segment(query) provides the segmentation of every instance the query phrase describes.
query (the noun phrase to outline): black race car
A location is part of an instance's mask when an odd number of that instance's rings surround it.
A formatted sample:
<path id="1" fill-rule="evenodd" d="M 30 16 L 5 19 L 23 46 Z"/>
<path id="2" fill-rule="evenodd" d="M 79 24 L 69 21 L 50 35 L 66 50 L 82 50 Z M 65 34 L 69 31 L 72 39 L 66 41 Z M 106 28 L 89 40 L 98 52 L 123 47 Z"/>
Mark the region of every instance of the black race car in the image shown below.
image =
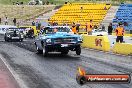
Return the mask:
<path id="1" fill-rule="evenodd" d="M 23 33 L 22 33 L 18 30 L 16 29 L 18 28 L 11 28 L 7 29 L 5 34 L 4 37 L 5 41 L 8 41 L 6 42 L 14 40 L 19 41 L 23 41 L 24 35 L 23 37 Z"/>

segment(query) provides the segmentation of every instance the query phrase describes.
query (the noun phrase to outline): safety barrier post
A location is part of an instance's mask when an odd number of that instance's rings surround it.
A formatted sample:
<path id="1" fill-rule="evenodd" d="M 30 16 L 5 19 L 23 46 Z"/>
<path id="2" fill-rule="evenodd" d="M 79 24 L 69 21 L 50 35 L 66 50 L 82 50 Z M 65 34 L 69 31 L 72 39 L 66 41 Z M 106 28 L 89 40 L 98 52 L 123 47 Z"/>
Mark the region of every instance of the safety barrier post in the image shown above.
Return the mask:
<path id="1" fill-rule="evenodd" d="M 132 44 L 128 43 L 117 43 L 113 46 L 112 51 L 115 53 L 127 55 L 132 55 Z"/>
<path id="2" fill-rule="evenodd" d="M 83 39 L 82 47 L 90 48 L 100 50 L 106 51 L 110 51 L 110 44 L 109 40 L 107 36 L 100 36 L 86 35 L 82 35 Z"/>

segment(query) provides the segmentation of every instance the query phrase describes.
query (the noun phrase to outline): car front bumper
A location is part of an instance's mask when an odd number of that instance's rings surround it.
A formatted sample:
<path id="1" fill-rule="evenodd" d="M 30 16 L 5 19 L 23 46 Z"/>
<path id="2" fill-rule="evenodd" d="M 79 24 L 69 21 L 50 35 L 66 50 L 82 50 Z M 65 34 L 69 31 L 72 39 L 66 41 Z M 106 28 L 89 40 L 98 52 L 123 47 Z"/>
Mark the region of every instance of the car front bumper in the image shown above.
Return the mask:
<path id="1" fill-rule="evenodd" d="M 24 38 L 18 37 L 7 37 L 8 40 L 20 40 Z"/>
<path id="2" fill-rule="evenodd" d="M 48 44 L 44 47 L 47 49 L 49 50 L 47 51 L 56 51 L 60 52 L 66 50 L 70 50 L 75 51 L 77 47 L 80 47 L 80 44 L 78 43 L 74 43 L 76 44 Z"/>

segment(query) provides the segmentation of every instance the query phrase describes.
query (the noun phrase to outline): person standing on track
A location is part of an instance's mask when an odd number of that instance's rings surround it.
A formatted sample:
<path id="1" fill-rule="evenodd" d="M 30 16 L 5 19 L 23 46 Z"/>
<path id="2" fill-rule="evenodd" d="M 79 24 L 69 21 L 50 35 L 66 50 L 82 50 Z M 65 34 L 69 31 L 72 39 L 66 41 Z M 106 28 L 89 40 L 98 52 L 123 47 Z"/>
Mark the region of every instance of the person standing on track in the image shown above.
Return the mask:
<path id="1" fill-rule="evenodd" d="M 80 26 L 80 23 L 77 23 L 76 25 L 76 29 L 78 33 L 79 31 L 80 27 L 79 29 Z"/>
<path id="2" fill-rule="evenodd" d="M 112 23 L 110 23 L 108 27 L 108 35 L 112 35 L 113 27 L 112 28 Z"/>
<path id="3" fill-rule="evenodd" d="M 118 42 L 122 43 L 123 41 L 124 32 L 125 32 L 124 28 L 122 24 L 123 23 L 119 23 L 119 25 L 116 29 L 115 31 L 116 33 L 117 39 L 116 37 L 116 42 Z"/>
<path id="4" fill-rule="evenodd" d="M 92 31 L 93 27 L 92 20 L 90 20 L 90 23 L 86 24 L 86 30 L 88 34 L 88 35 L 92 35 Z"/>
<path id="5" fill-rule="evenodd" d="M 77 34 L 76 26 L 74 22 L 73 21 L 72 30 L 74 33 L 75 34 Z"/>

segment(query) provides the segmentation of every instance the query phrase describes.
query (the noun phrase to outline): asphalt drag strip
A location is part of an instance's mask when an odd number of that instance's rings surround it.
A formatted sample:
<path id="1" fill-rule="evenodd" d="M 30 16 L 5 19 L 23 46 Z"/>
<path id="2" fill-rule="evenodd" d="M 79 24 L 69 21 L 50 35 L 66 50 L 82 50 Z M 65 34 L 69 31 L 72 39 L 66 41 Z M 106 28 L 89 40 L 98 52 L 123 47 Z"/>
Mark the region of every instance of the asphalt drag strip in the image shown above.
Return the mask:
<path id="1" fill-rule="evenodd" d="M 107 88 L 130 88 L 132 85 L 130 84 L 90 84 L 82 86 L 78 85 L 76 82 L 76 74 L 77 68 L 78 66 L 82 66 L 86 69 L 88 73 L 94 74 L 101 73 L 99 74 L 110 73 L 124 73 L 116 69 L 122 69 L 122 68 L 109 64 L 94 59 L 97 59 L 95 58 L 89 58 L 91 57 L 80 55 L 82 56 L 78 56 L 71 52 L 70 51 L 69 55 L 63 55 L 51 53 L 48 57 L 43 57 L 43 55 L 37 55 L 34 50 L 32 52 L 26 48 L 23 49 L 18 47 L 22 46 L 26 43 L 25 42 L 13 42 L 9 43 L 5 42 L 7 43 L 1 43 L 0 48 L 0 52 L 2 55 L 14 70 L 24 82 L 29 88 L 81 88 Z M 127 71 L 131 72 L 130 69 Z M 32 42 L 28 44 L 31 45 Z M 19 43 L 20 45 L 18 45 L 16 44 Z"/>
<path id="2" fill-rule="evenodd" d="M 115 73 L 119 74 L 126 73 L 131 73 L 132 71 L 132 64 L 131 66 L 132 61 L 131 57 L 125 57 L 113 55 L 106 54 L 106 53 L 82 49 L 82 53 L 81 56 L 78 56 L 74 53 L 76 52 L 69 52 L 69 55 L 62 55 L 58 53 L 52 53 L 46 57 L 42 56 L 44 55 L 40 55 L 36 54 L 36 50 L 34 44 L 34 40 L 32 39 L 27 39 L 22 42 L 4 42 L 3 38 L 1 36 L 0 39 L 0 53 L 5 59 L 12 69 L 18 74 L 20 78 L 28 88 L 131 88 L 132 86 L 132 84 L 90 84 L 82 86 L 78 85 L 76 81 L 76 75 L 77 67 L 80 66 L 84 67 L 88 73 L 93 74 L 110 74 Z"/>

